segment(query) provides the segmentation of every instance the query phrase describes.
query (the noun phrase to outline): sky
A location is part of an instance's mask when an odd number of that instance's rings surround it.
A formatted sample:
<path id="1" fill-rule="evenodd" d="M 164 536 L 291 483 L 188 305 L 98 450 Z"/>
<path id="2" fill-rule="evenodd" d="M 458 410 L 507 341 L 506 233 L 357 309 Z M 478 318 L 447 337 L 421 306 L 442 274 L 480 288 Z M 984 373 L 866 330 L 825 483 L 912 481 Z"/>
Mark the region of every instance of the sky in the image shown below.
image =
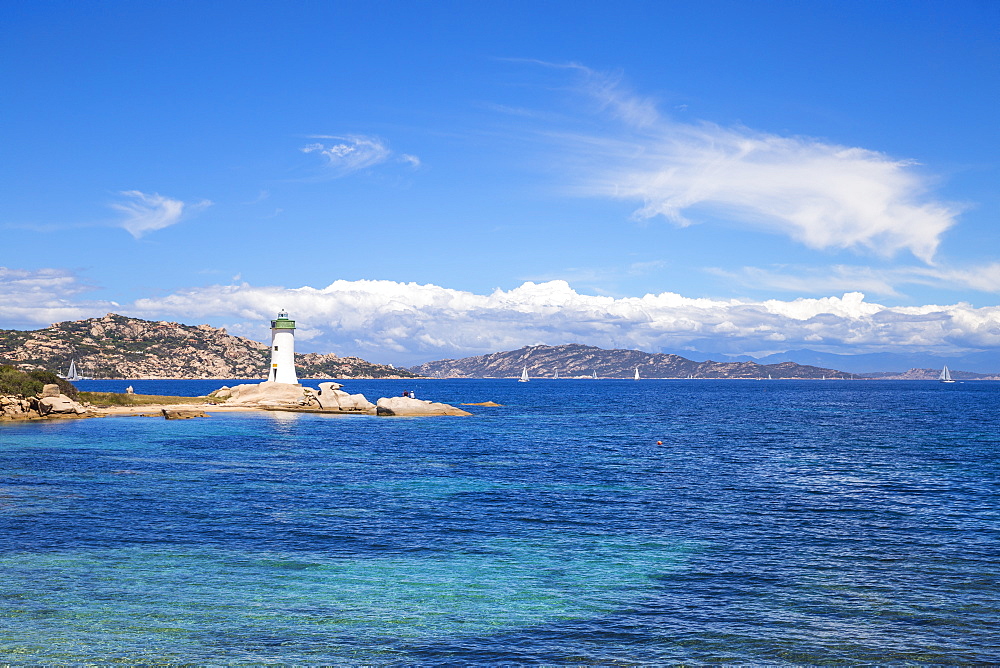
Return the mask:
<path id="1" fill-rule="evenodd" d="M 768 354 L 801 349 L 843 354 L 886 352 L 953 354 L 1000 349 L 1000 4 L 994 0 L 923 1 L 595 2 L 71 2 L 0 3 L 0 329 L 31 329 L 112 312 L 149 319 L 224 326 L 232 333 L 267 341 L 270 317 L 285 308 L 297 322 L 296 348 L 404 365 L 543 344 L 577 343 L 683 354 Z"/>

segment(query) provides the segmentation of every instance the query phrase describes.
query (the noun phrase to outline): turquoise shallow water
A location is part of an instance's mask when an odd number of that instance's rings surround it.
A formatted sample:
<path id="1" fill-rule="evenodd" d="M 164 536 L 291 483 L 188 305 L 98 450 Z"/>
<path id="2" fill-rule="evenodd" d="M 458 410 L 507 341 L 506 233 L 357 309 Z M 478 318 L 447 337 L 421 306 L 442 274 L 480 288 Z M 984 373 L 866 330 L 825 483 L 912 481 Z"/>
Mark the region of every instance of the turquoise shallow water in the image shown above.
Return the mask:
<path id="1" fill-rule="evenodd" d="M 128 418 L 0 426 L 0 657 L 7 662 L 386 663 L 983 663 L 1000 661 L 1000 544 L 999 385 L 989 383 L 714 381 L 351 381 L 346 389 L 375 397 L 414 389 L 420 397 L 452 402 L 496 400 L 503 408 L 474 408 L 474 418 L 389 419 L 288 414 L 233 414 L 186 421 Z M 219 381 L 133 381 L 137 391 L 197 395 L 218 387 Z M 109 380 L 91 386 L 120 390 Z"/>

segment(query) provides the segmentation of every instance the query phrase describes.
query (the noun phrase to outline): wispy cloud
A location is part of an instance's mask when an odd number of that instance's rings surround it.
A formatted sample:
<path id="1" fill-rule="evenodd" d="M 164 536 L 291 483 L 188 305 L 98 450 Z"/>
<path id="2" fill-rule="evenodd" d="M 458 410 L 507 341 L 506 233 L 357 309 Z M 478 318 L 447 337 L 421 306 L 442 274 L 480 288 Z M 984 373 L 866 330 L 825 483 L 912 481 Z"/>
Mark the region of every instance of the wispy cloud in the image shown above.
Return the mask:
<path id="1" fill-rule="evenodd" d="M 165 228 L 178 223 L 187 216 L 212 204 L 209 200 L 205 200 L 192 204 L 156 194 L 147 194 L 137 190 L 132 190 L 119 193 L 128 200 L 110 204 L 111 208 L 123 213 L 125 217 L 119 224 L 137 239 L 151 232 Z"/>
<path id="2" fill-rule="evenodd" d="M 733 270 L 714 267 L 707 269 L 708 273 L 723 277 L 750 290 L 768 290 L 809 295 L 854 292 L 896 297 L 900 296 L 898 278 L 885 270 L 877 270 L 870 267 L 839 265 L 824 267 L 778 265 L 769 267 L 754 267 L 748 266 Z"/>
<path id="3" fill-rule="evenodd" d="M 323 170 L 322 174 L 324 178 L 339 178 L 384 163 L 393 159 L 399 162 L 408 164 L 413 167 L 419 167 L 421 163 L 417 156 L 409 154 L 394 154 L 385 140 L 378 137 L 352 134 L 343 136 L 315 135 L 309 138 L 323 140 L 308 144 L 300 149 L 303 153 L 319 155 L 323 161 Z"/>
<path id="4" fill-rule="evenodd" d="M 930 197 L 930 182 L 911 160 L 897 159 L 874 150 L 840 145 L 808 137 L 776 135 L 743 127 L 723 127 L 709 122 L 682 123 L 661 115 L 652 101 L 625 90 L 619 76 L 605 75 L 576 64 L 566 65 L 583 76 L 583 90 L 607 113 L 622 122 L 618 130 L 600 135 L 591 134 L 561 135 L 564 142 L 576 155 L 580 194 L 642 202 L 634 214 L 637 219 L 664 218 L 683 227 L 709 215 L 724 216 L 730 224 L 784 234 L 813 249 L 845 248 L 891 256 L 903 250 L 931 264 L 942 234 L 955 223 L 960 207 Z"/>
<path id="5" fill-rule="evenodd" d="M 566 267 L 561 269 L 521 276 L 518 280 L 537 282 L 565 281 L 606 295 L 609 291 L 608 286 L 613 285 L 624 279 L 654 274 L 668 265 L 664 260 L 637 261 L 626 265 L 617 265 L 582 267 Z"/>
<path id="6" fill-rule="evenodd" d="M 846 265 L 835 265 L 827 267 L 788 265 L 765 267 L 743 267 L 735 271 L 711 267 L 708 272 L 728 278 L 755 289 L 774 289 L 805 294 L 819 294 L 848 291 L 859 291 L 886 296 L 900 296 L 905 285 L 916 285 L 951 288 L 990 293 L 1000 293 L 1000 262 L 957 269 L 953 267 L 938 265 L 901 266 L 882 268 Z"/>

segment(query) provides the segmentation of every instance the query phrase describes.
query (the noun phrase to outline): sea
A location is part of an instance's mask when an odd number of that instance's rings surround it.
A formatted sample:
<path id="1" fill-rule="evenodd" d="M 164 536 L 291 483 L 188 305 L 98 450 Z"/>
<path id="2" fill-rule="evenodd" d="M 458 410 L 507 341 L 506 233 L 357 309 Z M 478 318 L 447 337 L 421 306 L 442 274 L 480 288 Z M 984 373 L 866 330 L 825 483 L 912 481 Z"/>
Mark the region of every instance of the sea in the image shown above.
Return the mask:
<path id="1" fill-rule="evenodd" d="M 271 412 L 228 413 L 187 420 L 132 417 L 0 424 L 0 664 L 176 664 L 557 665 L 728 664 L 809 665 L 993 664 L 1000 662 L 1000 382 L 741 380 L 346 380 L 344 389 L 373 399 L 412 390 L 418 398 L 453 403 L 495 401 L 500 407 L 470 407 L 473 417 L 388 418 Z M 236 381 L 81 381 L 81 389 L 196 396 Z"/>

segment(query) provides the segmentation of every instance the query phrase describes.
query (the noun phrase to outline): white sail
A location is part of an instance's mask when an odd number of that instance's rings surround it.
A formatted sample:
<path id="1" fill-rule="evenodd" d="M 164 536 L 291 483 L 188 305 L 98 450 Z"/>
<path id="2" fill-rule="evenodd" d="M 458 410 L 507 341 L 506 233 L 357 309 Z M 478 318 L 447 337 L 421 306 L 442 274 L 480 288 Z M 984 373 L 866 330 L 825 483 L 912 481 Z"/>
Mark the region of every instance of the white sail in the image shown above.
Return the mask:
<path id="1" fill-rule="evenodd" d="M 950 383 L 955 382 L 951 377 L 950 371 L 945 364 L 938 379 L 942 382 L 946 383 Z"/>
<path id="2" fill-rule="evenodd" d="M 527 371 L 527 367 L 525 366 L 524 365 L 521 376 L 518 382 L 529 382 L 528 372 Z"/>
<path id="3" fill-rule="evenodd" d="M 557 368 L 554 373 L 553 379 L 559 379 L 559 372 Z"/>
<path id="4" fill-rule="evenodd" d="M 64 378 L 71 381 L 84 380 L 85 378 L 79 374 L 75 363 L 75 359 L 72 359 L 68 370 L 66 375 Z"/>
<path id="5" fill-rule="evenodd" d="M 598 377 L 596 371 L 597 370 L 594 370 L 592 376 L 593 379 L 598 379 Z"/>
<path id="6" fill-rule="evenodd" d="M 640 376 L 639 369 L 640 368 L 636 367 L 634 375 L 634 380 L 640 380 Z"/>

